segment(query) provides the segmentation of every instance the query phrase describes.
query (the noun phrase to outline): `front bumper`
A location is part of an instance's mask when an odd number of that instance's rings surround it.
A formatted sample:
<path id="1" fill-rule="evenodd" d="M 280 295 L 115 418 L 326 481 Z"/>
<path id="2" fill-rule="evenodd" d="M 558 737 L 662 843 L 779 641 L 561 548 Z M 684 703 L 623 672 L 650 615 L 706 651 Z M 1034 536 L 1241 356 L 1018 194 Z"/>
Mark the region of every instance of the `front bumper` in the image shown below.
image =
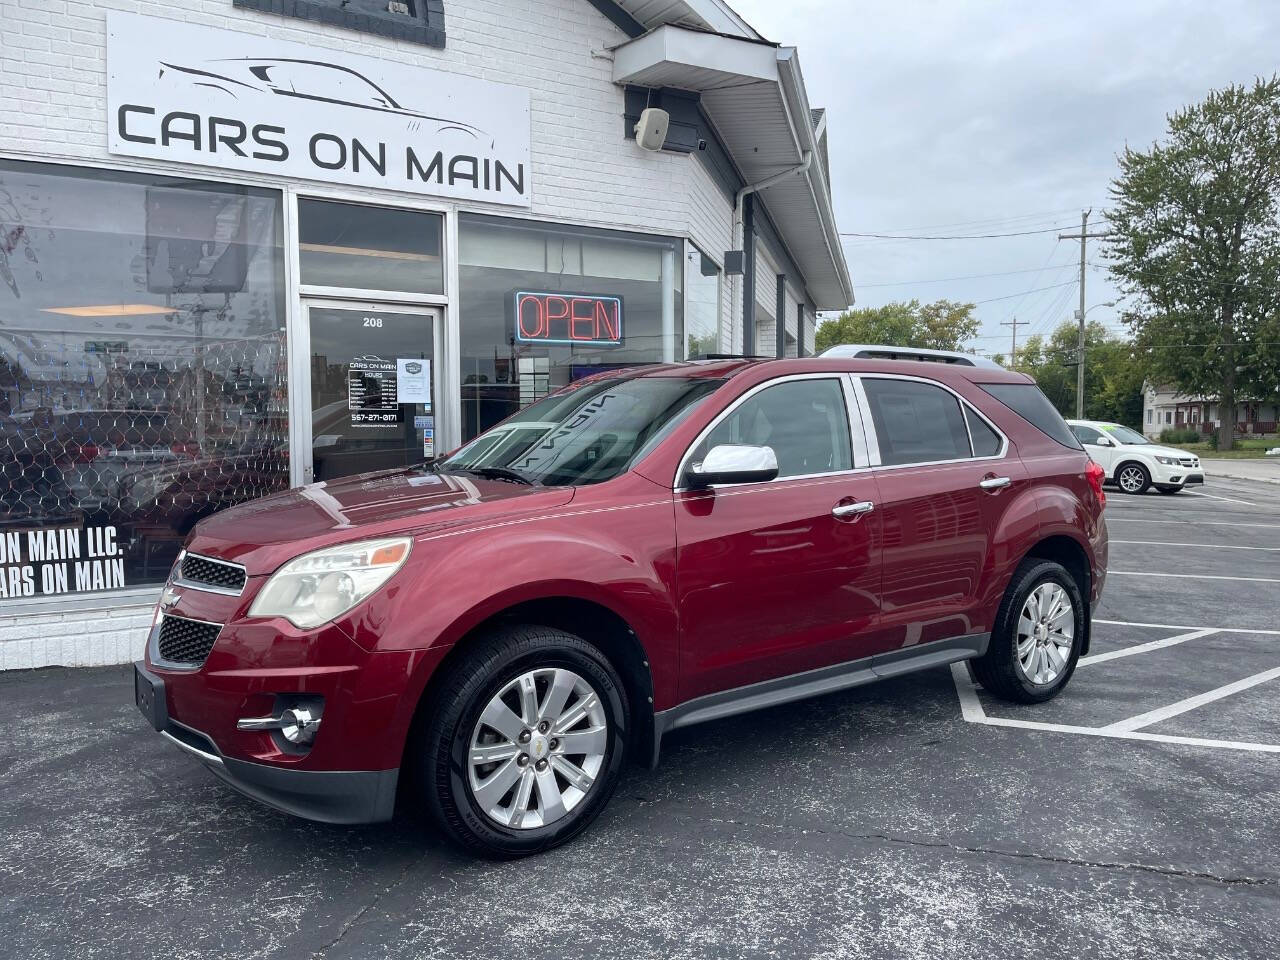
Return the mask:
<path id="1" fill-rule="evenodd" d="M 305 770 L 227 757 L 208 735 L 195 728 L 179 722 L 169 715 L 165 679 L 139 662 L 135 664 L 134 684 L 135 702 L 152 727 L 164 737 L 200 761 L 218 777 L 245 795 L 286 813 L 323 822 L 343 824 L 366 823 L 389 820 L 393 815 L 399 772 L 398 768 L 368 771 Z"/>

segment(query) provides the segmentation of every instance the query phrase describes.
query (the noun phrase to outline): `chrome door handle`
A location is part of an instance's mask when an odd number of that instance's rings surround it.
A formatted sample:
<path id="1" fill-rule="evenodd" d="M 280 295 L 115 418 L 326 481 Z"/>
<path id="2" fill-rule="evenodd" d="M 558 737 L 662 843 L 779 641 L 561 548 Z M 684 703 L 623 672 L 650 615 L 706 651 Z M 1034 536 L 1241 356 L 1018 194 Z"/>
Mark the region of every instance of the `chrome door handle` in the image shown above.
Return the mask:
<path id="1" fill-rule="evenodd" d="M 1001 489 L 1010 485 L 1012 480 L 1008 477 L 993 477 L 981 481 L 979 485 L 984 491 L 993 491 Z"/>
<path id="2" fill-rule="evenodd" d="M 832 510 L 832 515 L 838 518 L 860 515 L 872 512 L 875 507 L 874 503 L 870 501 L 863 501 L 855 503 L 835 506 Z"/>

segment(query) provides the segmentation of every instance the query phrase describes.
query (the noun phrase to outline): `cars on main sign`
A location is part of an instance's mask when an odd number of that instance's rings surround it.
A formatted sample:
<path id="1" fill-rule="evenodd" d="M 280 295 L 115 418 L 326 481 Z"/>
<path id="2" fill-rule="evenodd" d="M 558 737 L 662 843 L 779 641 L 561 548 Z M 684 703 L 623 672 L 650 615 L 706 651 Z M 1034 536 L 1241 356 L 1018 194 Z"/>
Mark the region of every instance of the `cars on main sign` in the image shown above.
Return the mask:
<path id="1" fill-rule="evenodd" d="M 1031 380 L 995 367 L 873 359 L 721 360 L 606 372 L 579 381 L 533 404 L 450 455 L 423 466 L 314 484 L 223 511 L 197 524 L 166 585 L 135 680 L 136 701 L 154 727 L 245 793 L 284 811 L 336 823 L 389 819 L 398 797 L 428 809 L 448 836 L 482 855 L 514 856 L 546 849 L 581 831 L 607 802 L 626 760 L 656 764 L 665 731 L 965 659 L 991 694 L 1027 704 L 1058 695 L 1089 646 L 1091 610 L 1102 592 L 1108 562 L 1102 472 Z"/>
<path id="2" fill-rule="evenodd" d="M 1107 478 L 1128 494 L 1142 494 L 1152 487 L 1165 494 L 1176 494 L 1189 484 L 1204 484 L 1205 475 L 1200 459 L 1193 453 L 1154 443 L 1137 431 L 1119 424 L 1099 421 L 1068 420 L 1069 426 L 1093 460 L 1103 467 Z"/>

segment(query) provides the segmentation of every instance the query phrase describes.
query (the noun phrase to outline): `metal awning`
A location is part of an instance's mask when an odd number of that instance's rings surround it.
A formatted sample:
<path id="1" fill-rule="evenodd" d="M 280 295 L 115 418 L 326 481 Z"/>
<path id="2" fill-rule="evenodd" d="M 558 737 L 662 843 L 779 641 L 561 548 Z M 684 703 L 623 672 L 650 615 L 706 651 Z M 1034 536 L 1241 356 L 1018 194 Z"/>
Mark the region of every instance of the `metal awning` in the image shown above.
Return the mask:
<path id="1" fill-rule="evenodd" d="M 776 46 L 767 42 L 695 30 L 666 24 L 615 48 L 613 82 L 624 85 L 676 88 L 698 93 L 704 109 L 747 184 L 759 183 L 802 163 L 807 154 L 814 158 L 806 171 L 760 191 L 789 252 L 804 273 L 816 309 L 843 309 L 853 302 L 853 289 L 838 233 L 829 190 L 795 48 Z"/>

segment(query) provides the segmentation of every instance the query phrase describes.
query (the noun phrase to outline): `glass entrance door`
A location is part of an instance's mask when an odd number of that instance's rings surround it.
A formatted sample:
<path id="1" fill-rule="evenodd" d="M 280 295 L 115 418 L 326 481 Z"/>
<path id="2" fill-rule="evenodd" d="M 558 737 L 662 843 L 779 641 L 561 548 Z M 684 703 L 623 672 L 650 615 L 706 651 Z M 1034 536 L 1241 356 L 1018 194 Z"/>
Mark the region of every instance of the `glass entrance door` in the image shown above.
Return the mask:
<path id="1" fill-rule="evenodd" d="M 307 307 L 310 346 L 311 462 L 306 478 L 318 481 L 419 463 L 436 455 L 433 397 L 438 317 L 433 309 L 371 303 L 309 301 Z"/>

